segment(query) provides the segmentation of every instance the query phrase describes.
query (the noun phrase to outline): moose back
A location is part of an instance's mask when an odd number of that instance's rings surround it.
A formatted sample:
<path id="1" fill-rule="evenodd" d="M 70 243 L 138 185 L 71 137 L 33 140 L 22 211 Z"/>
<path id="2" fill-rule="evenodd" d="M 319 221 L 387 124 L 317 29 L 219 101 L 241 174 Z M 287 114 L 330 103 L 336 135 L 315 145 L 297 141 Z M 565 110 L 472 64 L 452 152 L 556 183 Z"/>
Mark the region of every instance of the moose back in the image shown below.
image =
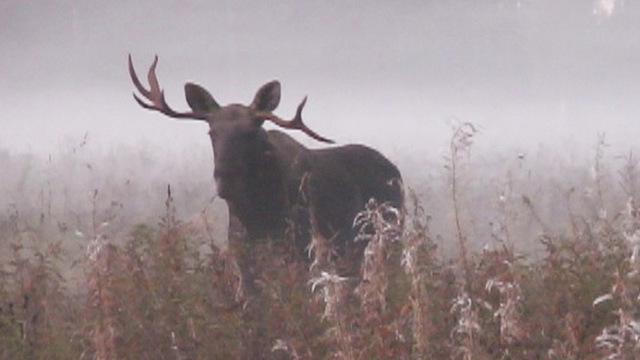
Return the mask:
<path id="1" fill-rule="evenodd" d="M 331 241 L 337 254 L 345 252 L 353 241 L 353 219 L 372 197 L 379 203 L 386 202 L 397 208 L 402 207 L 401 175 L 396 167 L 376 150 L 360 145 L 350 145 L 314 150 L 306 148 L 284 132 L 274 130 L 266 131 L 262 126 L 267 120 L 284 129 L 296 129 L 321 142 L 334 142 L 317 134 L 303 123 L 301 113 L 307 98 L 301 102 L 293 119 L 284 120 L 273 114 L 280 101 L 280 82 L 273 81 L 261 86 L 250 105 L 233 104 L 222 106 L 201 86 L 191 83 L 185 85 L 186 100 L 192 111 L 176 112 L 167 104 L 155 73 L 157 56 L 148 72 L 149 90 L 142 86 L 134 70 L 129 55 L 129 71 L 133 82 L 138 90 L 150 103 L 144 101 L 134 94 L 135 100 L 144 108 L 160 112 L 172 118 L 201 120 L 209 123 L 209 132 L 214 154 L 214 174 L 218 195 L 228 203 L 231 224 L 239 221 L 246 230 L 248 239 L 282 238 L 288 230 L 293 234 L 297 245 L 304 250 L 308 244 L 310 231 Z"/>

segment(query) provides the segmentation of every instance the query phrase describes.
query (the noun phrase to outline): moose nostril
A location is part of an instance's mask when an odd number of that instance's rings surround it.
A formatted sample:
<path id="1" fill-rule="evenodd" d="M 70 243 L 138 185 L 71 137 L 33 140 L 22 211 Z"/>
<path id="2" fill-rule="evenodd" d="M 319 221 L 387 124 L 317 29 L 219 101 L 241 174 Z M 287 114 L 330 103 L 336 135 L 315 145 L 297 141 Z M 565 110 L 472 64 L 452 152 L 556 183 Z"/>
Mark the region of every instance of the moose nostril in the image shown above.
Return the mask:
<path id="1" fill-rule="evenodd" d="M 230 171 L 226 170 L 228 169 L 220 168 L 216 168 L 214 171 L 214 177 L 215 179 L 228 178 L 230 174 Z"/>

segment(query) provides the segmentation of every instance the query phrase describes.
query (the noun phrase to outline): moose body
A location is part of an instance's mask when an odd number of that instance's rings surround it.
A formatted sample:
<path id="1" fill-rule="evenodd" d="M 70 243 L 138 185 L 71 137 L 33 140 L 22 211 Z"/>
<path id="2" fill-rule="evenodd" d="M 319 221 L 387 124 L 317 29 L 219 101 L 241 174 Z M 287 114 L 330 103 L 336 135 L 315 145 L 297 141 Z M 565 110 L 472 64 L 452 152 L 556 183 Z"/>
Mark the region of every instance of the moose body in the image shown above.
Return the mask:
<path id="1" fill-rule="evenodd" d="M 290 225 L 297 225 L 296 238 L 299 245 L 306 246 L 309 229 L 313 224 L 317 232 L 327 239 L 333 239 L 339 251 L 343 250 L 344 243 L 353 239 L 353 220 L 359 211 L 363 210 L 367 201 L 372 198 L 382 202 L 388 202 L 395 207 L 401 206 L 401 195 L 399 187 L 393 183 L 393 179 L 400 179 L 400 174 L 396 167 L 378 152 L 368 147 L 360 145 L 349 145 L 331 148 L 313 150 L 305 147 L 283 132 L 272 130 L 266 132 L 268 146 L 272 155 L 271 161 L 262 162 L 269 167 L 261 173 L 260 167 L 255 167 L 256 173 L 247 177 L 253 181 L 248 187 L 239 191 L 241 200 L 230 196 L 226 198 L 231 214 L 237 217 L 247 230 L 250 238 L 281 237 Z M 228 195 L 223 191 L 221 196 Z"/>
<path id="2" fill-rule="evenodd" d="M 283 128 L 297 129 L 322 142 L 332 142 L 309 129 L 302 121 L 301 115 L 306 99 L 300 104 L 293 120 L 284 121 L 272 113 L 280 101 L 280 84 L 276 81 L 269 82 L 259 89 L 250 105 L 233 104 L 221 107 L 203 87 L 190 83 L 185 84 L 186 100 L 193 111 L 177 113 L 169 107 L 159 86 L 155 73 L 157 57 L 151 67 L 148 77 L 151 89 L 147 90 L 139 83 L 129 56 L 129 68 L 132 79 L 137 88 L 152 104 L 147 104 L 134 95 L 140 106 L 158 111 L 170 117 L 208 121 L 214 156 L 214 176 L 219 196 L 227 202 L 232 224 L 237 218 L 246 231 L 248 239 L 282 238 L 292 228 L 296 244 L 303 250 L 307 247 L 311 232 L 332 241 L 338 254 L 345 252 L 353 241 L 353 220 L 371 198 L 398 208 L 403 205 L 399 171 L 393 164 L 377 151 L 363 145 L 350 145 L 320 149 L 308 149 L 285 133 L 277 130 L 266 131 L 262 126 L 266 119 Z"/>

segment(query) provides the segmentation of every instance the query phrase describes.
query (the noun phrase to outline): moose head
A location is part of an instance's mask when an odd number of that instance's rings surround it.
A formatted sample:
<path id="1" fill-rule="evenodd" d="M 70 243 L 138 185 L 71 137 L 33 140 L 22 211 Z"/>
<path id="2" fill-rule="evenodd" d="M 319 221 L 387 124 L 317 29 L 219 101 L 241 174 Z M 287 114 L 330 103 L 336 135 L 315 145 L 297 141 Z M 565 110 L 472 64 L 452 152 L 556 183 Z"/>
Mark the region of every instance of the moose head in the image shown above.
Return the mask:
<path id="1" fill-rule="evenodd" d="M 306 102 L 306 96 L 299 105 L 293 120 L 284 120 L 271 113 L 280 103 L 281 87 L 279 81 L 272 81 L 260 87 L 250 105 L 234 104 L 221 106 L 205 88 L 193 83 L 184 84 L 186 99 L 192 111 L 188 112 L 176 112 L 167 103 L 163 92 L 160 88 L 155 71 L 158 60 L 156 56 L 149 70 L 148 77 L 150 89 L 146 89 L 140 82 L 133 67 L 131 56 L 129 56 L 129 71 L 133 82 L 138 90 L 151 104 L 146 103 L 134 94 L 135 100 L 144 108 L 160 112 L 172 118 L 201 120 L 209 123 L 209 133 L 214 154 L 214 174 L 218 195 L 227 201 L 233 214 L 237 212 L 249 232 L 257 236 L 273 235 L 271 229 L 281 228 L 283 208 L 274 212 L 266 203 L 282 202 L 280 198 L 284 196 L 279 186 L 283 179 L 274 167 L 278 162 L 267 135 L 262 126 L 265 121 L 270 121 L 282 128 L 300 130 L 315 139 L 327 143 L 333 143 L 333 141 L 319 135 L 304 124 L 301 115 Z M 266 198 L 256 193 L 258 188 L 265 194 L 271 194 Z M 250 206 L 255 202 L 265 203 L 262 207 Z M 265 221 L 259 221 L 265 217 L 272 218 Z"/>

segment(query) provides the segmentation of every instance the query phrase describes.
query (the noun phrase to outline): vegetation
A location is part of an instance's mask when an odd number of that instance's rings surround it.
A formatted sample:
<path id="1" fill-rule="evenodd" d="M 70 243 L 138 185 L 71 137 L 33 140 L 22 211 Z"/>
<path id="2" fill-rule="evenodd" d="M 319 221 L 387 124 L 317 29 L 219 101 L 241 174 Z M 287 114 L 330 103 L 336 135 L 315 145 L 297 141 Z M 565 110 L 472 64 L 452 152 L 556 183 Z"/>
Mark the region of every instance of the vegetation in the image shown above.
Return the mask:
<path id="1" fill-rule="evenodd" d="M 471 155 L 476 130 L 471 124 L 456 124 L 441 172 L 427 180 L 407 172 L 406 209 L 391 209 L 372 200 L 354 222 L 362 231 L 355 241 L 368 241 L 359 277 L 340 276 L 326 239 L 315 236 L 310 247 L 311 259 L 303 259 L 286 239 L 248 243 L 243 251 L 252 252 L 258 293 L 250 298 L 243 293 L 238 265 L 226 246 L 223 204 L 212 196 L 207 174 L 194 174 L 199 166 L 180 168 L 185 175 L 168 187 L 157 163 L 145 153 L 116 152 L 95 161 L 84 142 L 44 161 L 31 157 L 0 153 L 3 180 L 0 190 L 0 359 L 499 359 L 635 359 L 640 357 L 640 212 L 635 202 L 640 194 L 640 170 L 635 153 L 610 159 L 604 137 L 599 138 L 593 156 L 581 166 L 546 153 L 529 159 L 519 154 L 508 161 L 479 160 Z M 122 173 L 110 173 L 119 158 L 135 159 Z"/>

